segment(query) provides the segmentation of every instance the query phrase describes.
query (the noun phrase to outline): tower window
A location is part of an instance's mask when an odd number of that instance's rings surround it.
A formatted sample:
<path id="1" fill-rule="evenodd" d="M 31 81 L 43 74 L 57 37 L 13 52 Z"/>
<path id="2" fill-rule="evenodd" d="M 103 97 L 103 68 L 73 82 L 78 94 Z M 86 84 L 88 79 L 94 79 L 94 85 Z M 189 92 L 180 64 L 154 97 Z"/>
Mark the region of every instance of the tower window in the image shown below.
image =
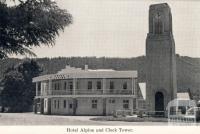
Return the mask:
<path id="1" fill-rule="evenodd" d="M 164 29 L 163 25 L 164 25 L 162 21 L 162 17 L 160 13 L 159 12 L 155 15 L 154 20 L 154 33 L 157 34 L 161 34 L 165 31 L 164 30 L 163 27 Z"/>

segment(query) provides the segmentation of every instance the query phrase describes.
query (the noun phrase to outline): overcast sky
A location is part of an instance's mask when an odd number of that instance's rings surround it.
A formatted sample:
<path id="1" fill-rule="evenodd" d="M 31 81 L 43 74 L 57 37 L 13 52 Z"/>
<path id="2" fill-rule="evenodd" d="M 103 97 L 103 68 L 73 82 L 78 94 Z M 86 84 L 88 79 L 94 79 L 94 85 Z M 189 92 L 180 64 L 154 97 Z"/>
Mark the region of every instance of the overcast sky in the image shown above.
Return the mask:
<path id="1" fill-rule="evenodd" d="M 66 57 L 75 56 L 95 56 L 100 57 L 104 56 L 109 57 L 134 57 L 138 56 L 145 55 L 145 43 L 146 35 L 148 31 L 148 15 L 149 5 L 162 2 L 166 2 L 161 0 L 56 0 L 58 4 L 61 8 L 67 9 L 73 16 L 74 23 L 65 29 L 64 33 L 61 32 L 59 37 L 57 37 L 56 44 L 54 47 L 44 47 L 32 48 L 38 57 L 55 57 L 62 56 Z M 171 8 L 173 20 L 173 29 L 175 41 L 176 49 L 176 53 L 177 53 L 183 56 L 200 57 L 200 7 L 200 2 L 190 0 L 175 0 L 171 1 L 167 1 Z"/>

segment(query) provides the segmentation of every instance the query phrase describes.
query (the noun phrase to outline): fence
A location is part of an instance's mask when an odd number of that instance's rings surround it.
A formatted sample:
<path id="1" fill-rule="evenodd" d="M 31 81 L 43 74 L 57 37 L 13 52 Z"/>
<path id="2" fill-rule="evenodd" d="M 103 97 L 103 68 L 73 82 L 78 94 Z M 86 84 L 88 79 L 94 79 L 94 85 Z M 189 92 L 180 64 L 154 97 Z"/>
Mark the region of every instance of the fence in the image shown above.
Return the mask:
<path id="1" fill-rule="evenodd" d="M 199 108 L 196 107 L 196 105 L 195 101 L 191 100 L 186 100 L 177 99 L 173 100 L 169 102 L 167 107 L 168 115 L 168 124 L 171 125 L 196 125 L 198 110 L 199 112 Z"/>

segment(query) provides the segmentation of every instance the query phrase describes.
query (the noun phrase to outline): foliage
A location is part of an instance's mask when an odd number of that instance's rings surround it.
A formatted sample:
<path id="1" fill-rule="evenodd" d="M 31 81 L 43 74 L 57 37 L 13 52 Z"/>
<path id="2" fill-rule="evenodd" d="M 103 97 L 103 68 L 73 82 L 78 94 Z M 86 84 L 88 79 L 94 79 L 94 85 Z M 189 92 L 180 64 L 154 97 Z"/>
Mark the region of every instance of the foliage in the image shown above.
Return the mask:
<path id="1" fill-rule="evenodd" d="M 146 57 L 144 56 L 139 56 L 141 57 L 131 58 L 110 58 L 102 57 L 98 58 L 94 57 L 69 57 L 47 58 L 40 58 L 34 59 L 42 66 L 43 70 L 42 74 L 50 74 L 55 73 L 60 70 L 64 68 L 65 68 L 66 65 L 70 65 L 74 67 L 84 68 L 85 63 L 86 64 L 88 65 L 90 69 L 105 69 L 126 70 L 137 70 L 138 72 L 138 78 L 139 82 L 145 82 L 146 77 L 145 74 L 146 70 L 145 69 L 145 63 Z M 177 56 L 177 61 L 176 59 L 177 67 L 177 79 L 178 91 L 185 91 L 189 88 L 193 97 L 197 100 L 199 100 L 200 98 L 200 58 L 194 58 L 179 56 Z M 7 68 L 9 68 L 18 63 L 22 62 L 24 60 L 20 59 L 10 58 L 9 59 L 5 59 L 0 61 L 0 79 L 4 78 L 3 77 L 3 72 L 5 72 Z"/>
<path id="2" fill-rule="evenodd" d="M 64 29 L 64 27 L 72 23 L 72 16 L 65 10 L 60 9 L 55 2 L 53 2 L 50 0 L 28 0 L 24 1 L 20 0 L 19 4 L 11 7 L 4 3 L 0 2 L 0 53 L 0 59 L 7 57 L 10 54 L 19 54 L 24 55 L 28 54 L 34 56 L 36 55 L 31 51 L 31 47 L 36 46 L 40 46 L 41 44 L 48 45 L 54 45 L 56 35 L 59 35 L 59 31 Z"/>
<path id="3" fill-rule="evenodd" d="M 2 105 L 5 107 L 9 107 L 10 108 L 9 111 L 12 112 L 21 112 L 28 111 L 32 108 L 33 100 L 35 93 L 35 87 L 33 83 L 32 82 L 32 78 L 38 76 L 41 71 L 40 66 L 35 61 L 31 60 L 30 61 L 26 61 L 14 67 L 9 68 L 6 72 L 2 82 L 3 82 L 4 88 L 1 94 Z"/>

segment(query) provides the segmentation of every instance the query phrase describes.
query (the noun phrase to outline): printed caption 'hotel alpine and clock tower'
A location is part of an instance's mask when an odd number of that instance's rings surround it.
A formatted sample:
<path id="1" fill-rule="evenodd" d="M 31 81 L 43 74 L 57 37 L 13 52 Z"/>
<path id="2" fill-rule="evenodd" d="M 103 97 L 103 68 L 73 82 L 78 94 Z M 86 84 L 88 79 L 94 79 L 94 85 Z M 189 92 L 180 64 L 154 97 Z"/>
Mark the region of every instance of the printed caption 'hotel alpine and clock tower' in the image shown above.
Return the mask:
<path id="1" fill-rule="evenodd" d="M 165 111 L 166 105 L 167 107 L 168 102 L 176 98 L 177 91 L 176 70 L 176 64 L 175 45 L 172 30 L 172 19 L 171 10 L 168 4 L 167 3 L 164 3 L 160 4 L 155 4 L 150 6 L 149 13 L 149 33 L 147 34 L 146 43 L 146 55 L 147 59 L 146 72 L 147 70 L 146 76 L 147 88 L 146 92 L 147 98 L 146 102 L 147 110 L 150 111 Z"/>

